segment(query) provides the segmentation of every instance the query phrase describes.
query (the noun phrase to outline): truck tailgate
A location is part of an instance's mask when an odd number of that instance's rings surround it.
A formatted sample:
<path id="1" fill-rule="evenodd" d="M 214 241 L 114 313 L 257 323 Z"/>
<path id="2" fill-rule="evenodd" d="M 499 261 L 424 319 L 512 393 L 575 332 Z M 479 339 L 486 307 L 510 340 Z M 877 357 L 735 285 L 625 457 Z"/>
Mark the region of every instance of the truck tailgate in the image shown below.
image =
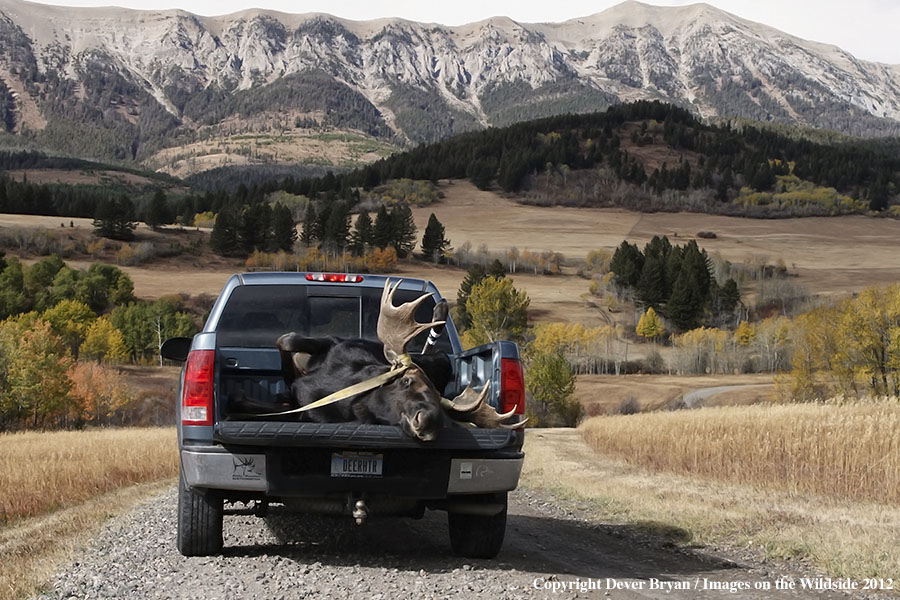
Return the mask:
<path id="1" fill-rule="evenodd" d="M 378 448 L 416 448 L 442 450 L 490 451 L 508 448 L 519 449 L 522 444 L 522 432 L 504 429 L 483 429 L 463 427 L 448 427 L 441 429 L 436 439 L 428 442 L 421 442 L 406 435 L 396 426 L 349 423 L 330 423 L 243 421 L 223 421 L 216 424 L 214 439 L 219 443 L 246 446 Z"/>

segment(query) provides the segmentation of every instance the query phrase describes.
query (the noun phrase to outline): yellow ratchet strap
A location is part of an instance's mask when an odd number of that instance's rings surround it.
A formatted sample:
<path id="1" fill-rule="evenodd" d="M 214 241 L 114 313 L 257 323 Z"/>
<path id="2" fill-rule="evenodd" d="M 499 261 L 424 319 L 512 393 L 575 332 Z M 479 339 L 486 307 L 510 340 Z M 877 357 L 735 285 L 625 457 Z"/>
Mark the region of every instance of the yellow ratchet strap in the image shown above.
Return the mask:
<path id="1" fill-rule="evenodd" d="M 407 371 L 413 364 L 410 354 L 402 354 L 389 371 L 340 390 L 300 408 L 281 412 L 259 414 L 251 415 L 259 417 L 278 416 L 299 413 L 325 406 L 380 387 L 389 383 Z"/>

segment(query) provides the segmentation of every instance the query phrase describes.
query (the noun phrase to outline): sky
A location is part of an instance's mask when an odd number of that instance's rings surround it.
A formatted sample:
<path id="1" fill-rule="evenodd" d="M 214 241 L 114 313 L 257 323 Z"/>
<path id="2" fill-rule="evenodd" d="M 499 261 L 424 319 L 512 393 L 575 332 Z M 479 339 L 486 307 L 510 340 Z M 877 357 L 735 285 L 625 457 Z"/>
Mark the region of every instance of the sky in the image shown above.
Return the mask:
<path id="1" fill-rule="evenodd" d="M 103 6 L 112 5 L 144 9 L 160 9 L 177 8 L 201 15 L 221 15 L 249 8 L 263 8 L 292 13 L 323 12 L 353 20 L 366 20 L 384 17 L 399 17 L 415 21 L 459 25 L 494 16 L 507 16 L 519 22 L 556 22 L 597 13 L 616 4 L 621 0 L 571 0 L 564 2 L 509 0 L 459 0 L 441 1 L 419 0 L 247 0 L 54 0 L 42 3 L 72 6 Z M 804 39 L 837 45 L 858 58 L 900 65 L 900 0 L 706 0 L 710 4 L 744 18 L 763 23 Z M 692 4 L 694 0 L 648 0 L 649 5 L 672 6 Z"/>

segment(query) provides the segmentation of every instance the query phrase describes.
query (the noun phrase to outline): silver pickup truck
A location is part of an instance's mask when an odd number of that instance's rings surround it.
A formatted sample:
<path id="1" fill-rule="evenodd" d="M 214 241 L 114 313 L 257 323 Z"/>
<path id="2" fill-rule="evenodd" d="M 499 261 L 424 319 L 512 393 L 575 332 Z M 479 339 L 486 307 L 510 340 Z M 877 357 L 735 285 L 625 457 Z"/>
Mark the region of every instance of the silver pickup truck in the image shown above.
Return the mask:
<path id="1" fill-rule="evenodd" d="M 426 509 L 447 511 L 451 546 L 455 554 L 476 558 L 494 558 L 502 546 L 506 527 L 507 492 L 517 487 L 523 459 L 523 430 L 443 427 L 435 440 L 423 442 L 404 434 L 399 426 L 352 423 L 315 423 L 290 417 L 251 419 L 234 411 L 237 400 L 276 405 L 285 388 L 281 357 L 274 341 L 288 331 L 304 335 L 374 339 L 385 276 L 311 273 L 250 273 L 231 276 L 220 294 L 201 333 L 191 339 L 173 338 L 162 346 L 163 357 L 183 362 L 177 419 L 180 460 L 177 545 L 183 555 L 210 555 L 222 551 L 225 503 L 243 502 L 249 511 L 262 516 L 272 509 L 347 516 L 358 521 L 385 516 L 422 517 Z M 524 414 L 525 398 L 523 374 L 517 346 L 504 340 L 463 352 L 454 324 L 449 319 L 435 346 L 449 357 L 452 373 L 443 395 L 451 399 L 467 386 L 480 389 L 490 382 L 490 404 L 500 412 Z M 417 308 L 417 320 L 427 323 L 440 296 L 432 282 L 405 278 L 396 296 L 403 303 L 428 292 L 434 295 Z M 409 344 L 411 354 L 423 349 L 428 331 Z"/>

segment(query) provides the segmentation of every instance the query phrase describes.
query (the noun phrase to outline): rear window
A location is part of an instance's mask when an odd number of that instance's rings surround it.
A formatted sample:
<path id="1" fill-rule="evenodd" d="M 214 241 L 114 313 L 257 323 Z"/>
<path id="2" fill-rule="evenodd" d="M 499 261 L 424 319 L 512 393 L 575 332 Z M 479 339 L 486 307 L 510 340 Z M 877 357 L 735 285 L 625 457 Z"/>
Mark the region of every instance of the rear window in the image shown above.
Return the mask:
<path id="1" fill-rule="evenodd" d="M 378 288 L 352 288 L 345 286 L 263 285 L 248 285 L 235 288 L 228 300 L 216 328 L 218 344 L 222 347 L 274 348 L 276 339 L 285 333 L 294 332 L 310 337 L 334 336 L 344 338 L 377 338 L 376 330 L 382 290 Z M 435 303 L 430 297 L 418 307 L 415 317 L 420 322 L 430 322 Z M 398 289 L 394 299 L 396 304 L 416 299 L 422 292 Z M 420 352 L 428 335 L 427 330 L 408 345 L 409 352 Z M 448 353 L 452 351 L 446 329 L 438 341 L 438 350 Z"/>

